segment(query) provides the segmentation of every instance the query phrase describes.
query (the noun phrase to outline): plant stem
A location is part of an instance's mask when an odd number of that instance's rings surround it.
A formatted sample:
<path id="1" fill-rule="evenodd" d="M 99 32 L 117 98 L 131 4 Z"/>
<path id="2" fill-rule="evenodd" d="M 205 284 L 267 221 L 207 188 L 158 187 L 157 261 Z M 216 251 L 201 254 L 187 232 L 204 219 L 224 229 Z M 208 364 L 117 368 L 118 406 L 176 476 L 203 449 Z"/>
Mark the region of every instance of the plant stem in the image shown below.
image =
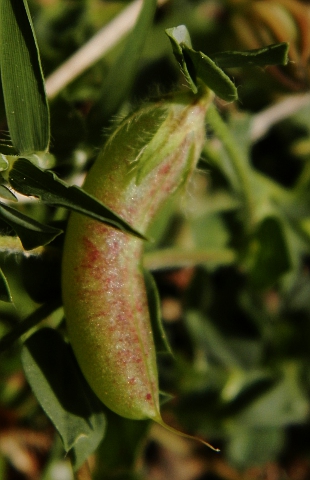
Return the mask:
<path id="1" fill-rule="evenodd" d="M 238 183 L 237 187 L 244 204 L 245 217 L 247 228 L 249 231 L 254 223 L 254 205 L 255 205 L 250 182 L 252 172 L 247 159 L 240 148 L 239 148 L 230 131 L 227 125 L 223 120 L 214 105 L 211 105 L 207 113 L 207 121 L 222 144 L 230 158 L 231 164 Z"/>
<path id="2" fill-rule="evenodd" d="M 74 475 L 74 479 L 77 480 L 92 480 L 91 474 L 88 461 L 86 460 L 84 463 Z"/>
<path id="3" fill-rule="evenodd" d="M 56 299 L 49 303 L 42 305 L 14 328 L 0 339 L 0 354 L 4 351 L 9 347 L 25 333 L 44 319 L 61 306 L 61 299 Z"/>
<path id="4" fill-rule="evenodd" d="M 7 236 L 0 236 L 0 252 L 4 252 L 18 254 L 22 254 L 27 256 L 34 255 L 38 256 L 38 255 L 42 254 L 44 248 L 43 246 L 35 248 L 35 249 L 27 251 L 24 249 L 19 237 Z"/>
<path id="5" fill-rule="evenodd" d="M 151 252 L 145 253 L 143 262 L 145 267 L 150 270 L 157 270 L 169 268 L 175 268 L 193 266 L 209 262 L 219 262 L 227 264 L 233 263 L 235 259 L 235 255 L 232 249 L 206 249 L 182 250 L 175 248 L 167 248 L 165 249 L 161 249 Z"/>

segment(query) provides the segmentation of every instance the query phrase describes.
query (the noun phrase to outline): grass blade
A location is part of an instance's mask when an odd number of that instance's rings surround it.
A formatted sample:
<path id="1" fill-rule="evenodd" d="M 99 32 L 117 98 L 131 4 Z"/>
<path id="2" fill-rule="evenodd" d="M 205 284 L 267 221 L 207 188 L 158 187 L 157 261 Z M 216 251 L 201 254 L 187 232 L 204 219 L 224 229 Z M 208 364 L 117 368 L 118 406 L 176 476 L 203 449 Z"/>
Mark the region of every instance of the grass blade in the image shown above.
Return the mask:
<path id="1" fill-rule="evenodd" d="M 12 144 L 20 155 L 27 155 L 38 152 L 47 151 L 49 143 L 49 112 L 45 92 L 44 83 L 37 44 L 26 0 L 1 0 L 0 7 L 0 58 L 1 76 L 7 120 Z"/>

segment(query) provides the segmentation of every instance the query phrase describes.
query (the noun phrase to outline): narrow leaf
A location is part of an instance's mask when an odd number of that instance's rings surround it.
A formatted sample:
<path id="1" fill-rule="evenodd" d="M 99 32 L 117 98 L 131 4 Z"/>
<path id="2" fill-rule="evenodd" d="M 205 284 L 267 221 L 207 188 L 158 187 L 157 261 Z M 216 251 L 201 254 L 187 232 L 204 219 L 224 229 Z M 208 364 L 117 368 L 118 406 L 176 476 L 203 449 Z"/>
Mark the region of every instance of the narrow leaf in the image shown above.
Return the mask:
<path id="1" fill-rule="evenodd" d="M 19 237 L 25 249 L 30 250 L 49 243 L 57 236 L 62 233 L 62 230 L 43 224 L 25 215 L 6 204 L 0 203 L 0 218 L 10 225 Z"/>
<path id="2" fill-rule="evenodd" d="M 53 173 L 48 171 L 43 171 L 25 159 L 19 159 L 14 164 L 10 172 L 9 177 L 10 183 L 14 189 L 25 195 L 38 197 L 45 203 L 70 209 L 83 214 L 141 238 L 145 238 L 120 217 L 98 200 L 77 186 L 68 186 Z"/>
<path id="3" fill-rule="evenodd" d="M 1 76 L 5 107 L 9 130 L 13 146 L 20 154 L 24 155 L 47 150 L 49 143 L 49 115 L 38 49 L 30 16 L 26 0 L 1 0 L 0 7 L 0 58 Z"/>
<path id="4" fill-rule="evenodd" d="M 105 416 L 102 409 L 102 405 L 90 389 L 78 367 L 70 347 L 62 338 L 59 333 L 50 328 L 42 328 L 35 333 L 25 342 L 21 356 L 24 370 L 27 378 L 38 401 L 60 434 L 66 452 L 73 451 L 75 469 L 80 467 L 87 458 L 97 447 L 105 432 Z"/>
<path id="5" fill-rule="evenodd" d="M 283 65 L 288 64 L 288 56 L 289 44 L 284 42 L 276 44 L 273 44 L 263 48 L 244 51 L 228 51 L 216 53 L 210 56 L 215 63 L 221 68 L 229 68 L 253 66 Z"/>
<path id="6" fill-rule="evenodd" d="M 192 71 L 191 64 L 188 65 L 185 59 L 183 52 L 183 47 L 184 45 L 192 49 L 191 39 L 189 33 L 187 29 L 184 25 L 180 25 L 180 26 L 167 29 L 165 31 L 171 43 L 172 48 L 174 55 L 176 59 L 179 64 L 181 70 L 193 93 L 196 94 L 198 90 L 196 83 L 196 74 Z"/>
<path id="7" fill-rule="evenodd" d="M 7 280 L 1 268 L 0 271 L 0 301 L 2 301 L 10 303 L 12 302 L 12 298 Z"/>

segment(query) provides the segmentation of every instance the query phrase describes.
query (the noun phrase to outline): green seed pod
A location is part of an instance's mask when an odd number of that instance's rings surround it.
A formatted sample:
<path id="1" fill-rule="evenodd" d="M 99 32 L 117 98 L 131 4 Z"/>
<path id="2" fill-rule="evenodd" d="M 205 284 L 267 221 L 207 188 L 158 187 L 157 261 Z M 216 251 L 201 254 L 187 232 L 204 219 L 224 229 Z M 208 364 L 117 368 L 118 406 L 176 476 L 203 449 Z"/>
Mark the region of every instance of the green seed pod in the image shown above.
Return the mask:
<path id="1" fill-rule="evenodd" d="M 63 298 L 69 338 L 82 371 L 93 390 L 106 406 L 121 416 L 133 419 L 151 419 L 163 424 L 160 414 L 157 365 L 142 268 L 143 240 L 78 214 L 74 213 L 70 216 L 64 247 L 62 276 Z M 199 95 L 183 94 L 147 104 L 123 120 L 108 140 L 103 150 L 89 172 L 84 186 L 85 190 L 107 205 L 139 231 L 145 235 L 150 222 L 168 197 L 185 184 L 196 164 L 205 140 L 205 115 L 213 95 L 204 89 Z"/>

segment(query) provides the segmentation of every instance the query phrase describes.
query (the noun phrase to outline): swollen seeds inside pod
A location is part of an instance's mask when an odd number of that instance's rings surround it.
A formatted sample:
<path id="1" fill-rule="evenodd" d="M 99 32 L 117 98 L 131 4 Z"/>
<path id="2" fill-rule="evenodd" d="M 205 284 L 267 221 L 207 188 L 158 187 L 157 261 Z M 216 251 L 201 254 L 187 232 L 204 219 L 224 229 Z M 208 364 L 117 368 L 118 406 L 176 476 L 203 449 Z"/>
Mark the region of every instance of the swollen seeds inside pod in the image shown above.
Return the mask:
<path id="1" fill-rule="evenodd" d="M 163 425 L 160 413 L 158 379 L 155 350 L 142 268 L 143 240 L 76 213 L 71 213 L 65 240 L 62 271 L 63 299 L 69 338 L 81 369 L 90 386 L 105 405 L 118 414 L 131 419 L 151 419 Z M 137 230 L 144 234 L 153 218 L 166 200 L 186 183 L 197 163 L 205 140 L 205 115 L 212 98 L 210 91 L 205 89 L 196 95 L 180 94 L 147 104 L 123 120 L 111 136 L 89 172 L 84 187 L 86 191 L 97 198 L 121 216 Z"/>

